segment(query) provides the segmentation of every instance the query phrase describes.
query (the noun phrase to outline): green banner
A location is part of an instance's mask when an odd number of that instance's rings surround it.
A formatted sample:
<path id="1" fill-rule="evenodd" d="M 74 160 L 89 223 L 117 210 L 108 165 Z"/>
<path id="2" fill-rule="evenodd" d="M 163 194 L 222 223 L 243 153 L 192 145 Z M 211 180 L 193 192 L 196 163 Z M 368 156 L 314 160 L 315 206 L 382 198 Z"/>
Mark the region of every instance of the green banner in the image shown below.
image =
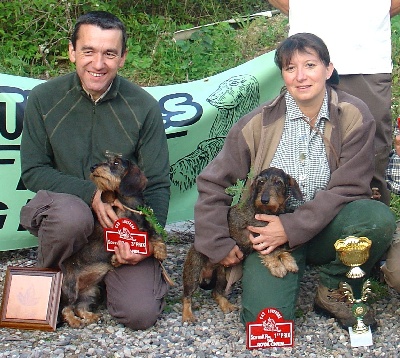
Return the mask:
<path id="1" fill-rule="evenodd" d="M 283 84 L 280 73 L 274 63 L 274 52 L 269 52 L 242 65 L 208 78 L 188 83 L 144 88 L 160 102 L 168 142 L 170 157 L 171 198 L 168 223 L 193 219 L 193 209 L 197 196 L 195 179 L 208 162 L 212 160 L 221 149 L 227 133 L 233 124 L 241 117 L 263 102 L 276 96 L 280 91 Z M 1 180 L 0 195 L 0 251 L 36 246 L 38 241 L 19 225 L 19 217 L 20 209 L 34 194 L 25 188 L 20 177 L 20 160 L 19 153 L 24 111 L 29 92 L 32 88 L 43 81 L 34 79 L 0 74 L 0 176 Z"/>

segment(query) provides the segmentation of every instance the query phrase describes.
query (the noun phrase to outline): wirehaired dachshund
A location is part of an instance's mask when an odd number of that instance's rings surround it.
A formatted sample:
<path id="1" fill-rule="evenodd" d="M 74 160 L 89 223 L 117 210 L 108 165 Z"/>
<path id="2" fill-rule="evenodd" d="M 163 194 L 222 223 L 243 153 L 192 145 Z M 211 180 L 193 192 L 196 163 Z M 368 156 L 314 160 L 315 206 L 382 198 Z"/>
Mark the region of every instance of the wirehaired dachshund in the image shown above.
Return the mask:
<path id="1" fill-rule="evenodd" d="M 104 229 L 96 219 L 93 233 L 88 238 L 88 243 L 62 263 L 63 276 L 60 311 L 62 320 L 66 322 L 73 328 L 81 328 L 98 320 L 100 315 L 92 311 L 93 306 L 97 303 L 100 295 L 99 284 L 103 279 L 107 272 L 120 265 L 117 261 L 114 253 L 106 251 L 104 239 Z M 101 201 L 111 203 L 117 198 L 123 205 L 125 210 L 114 207 L 118 218 L 127 218 L 135 222 L 139 230 L 148 232 L 148 240 L 152 243 L 154 250 L 153 256 L 162 262 L 167 256 L 166 247 L 162 237 L 146 219 L 137 208 L 144 207 L 143 191 L 147 183 L 147 179 L 139 167 L 131 162 L 116 155 L 111 155 L 106 162 L 94 165 L 91 169 L 90 178 L 102 192 Z"/>
<path id="2" fill-rule="evenodd" d="M 255 214 L 264 214 L 277 215 L 287 212 L 287 201 L 291 196 L 298 200 L 302 200 L 302 193 L 295 179 L 278 168 L 271 167 L 262 171 L 252 182 L 249 195 L 241 199 L 239 203 L 231 207 L 228 213 L 228 222 L 230 235 L 236 242 L 246 258 L 253 250 L 253 245 L 249 239 L 249 233 L 248 226 L 266 226 L 266 222 L 255 220 Z M 204 289 L 212 289 L 212 296 L 225 314 L 237 308 L 227 300 L 224 292 L 227 284 L 225 267 L 220 264 L 212 264 L 205 255 L 196 251 L 193 244 L 186 255 L 183 271 L 183 301 L 182 322 L 189 322 L 196 321 L 191 308 L 192 295 L 199 286 Z M 298 267 L 295 260 L 288 250 L 283 246 L 266 255 L 259 255 L 262 261 L 275 277 L 283 277 L 289 272 L 298 272 Z"/>

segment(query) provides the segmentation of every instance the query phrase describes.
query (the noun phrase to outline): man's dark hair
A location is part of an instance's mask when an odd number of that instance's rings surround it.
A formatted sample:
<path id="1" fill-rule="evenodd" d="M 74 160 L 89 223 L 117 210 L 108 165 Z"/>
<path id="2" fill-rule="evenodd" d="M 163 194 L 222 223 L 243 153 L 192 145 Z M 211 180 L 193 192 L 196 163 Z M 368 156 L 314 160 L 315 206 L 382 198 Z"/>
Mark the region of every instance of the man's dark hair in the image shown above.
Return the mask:
<path id="1" fill-rule="evenodd" d="M 74 49 L 75 49 L 77 40 L 79 35 L 79 30 L 82 25 L 86 24 L 90 25 L 94 25 L 103 29 L 117 29 L 121 30 L 122 34 L 122 51 L 121 56 L 125 53 L 127 46 L 127 35 L 126 30 L 124 25 L 119 18 L 112 14 L 108 12 L 104 11 L 92 11 L 80 16 L 77 21 L 73 32 L 71 38 L 71 42 Z"/>

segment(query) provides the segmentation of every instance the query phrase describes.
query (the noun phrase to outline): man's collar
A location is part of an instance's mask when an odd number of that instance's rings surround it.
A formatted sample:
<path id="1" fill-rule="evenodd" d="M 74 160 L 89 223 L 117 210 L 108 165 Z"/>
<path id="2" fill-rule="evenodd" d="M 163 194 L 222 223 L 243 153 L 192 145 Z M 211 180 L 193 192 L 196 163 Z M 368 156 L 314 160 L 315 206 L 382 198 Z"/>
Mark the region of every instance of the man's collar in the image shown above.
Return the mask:
<path id="1" fill-rule="evenodd" d="M 95 104 L 96 104 L 104 98 L 110 90 L 114 81 L 113 81 L 102 95 L 96 100 L 94 100 L 93 96 L 85 89 L 82 83 L 81 82 L 82 88 L 85 92 Z"/>

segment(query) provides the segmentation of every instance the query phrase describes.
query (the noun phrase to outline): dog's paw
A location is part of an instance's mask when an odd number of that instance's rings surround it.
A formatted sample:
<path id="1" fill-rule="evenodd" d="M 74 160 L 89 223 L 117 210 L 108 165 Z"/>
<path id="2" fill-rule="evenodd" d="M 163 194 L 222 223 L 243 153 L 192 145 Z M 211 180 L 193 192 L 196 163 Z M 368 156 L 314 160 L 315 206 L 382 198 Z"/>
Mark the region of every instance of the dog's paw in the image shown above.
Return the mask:
<path id="1" fill-rule="evenodd" d="M 61 313 L 63 321 L 65 321 L 70 327 L 75 328 L 82 328 L 86 325 L 85 324 L 82 319 L 81 319 L 75 315 L 74 311 L 71 306 L 67 306 L 62 309 Z"/>
<path id="2" fill-rule="evenodd" d="M 97 322 L 100 318 L 100 314 L 99 314 L 82 309 L 78 309 L 77 311 L 77 315 L 82 318 L 83 321 L 85 325 L 88 325 Z"/>
<path id="3" fill-rule="evenodd" d="M 299 270 L 298 266 L 293 256 L 288 252 L 283 252 L 280 256 L 281 261 L 287 270 L 287 271 L 295 273 L 297 273 Z"/>
<path id="4" fill-rule="evenodd" d="M 214 299 L 218 304 L 220 308 L 224 313 L 228 313 L 238 309 L 239 308 L 235 305 L 230 303 L 226 297 L 218 293 L 213 292 L 212 295 Z"/>
<path id="5" fill-rule="evenodd" d="M 238 310 L 238 307 L 235 305 L 231 303 L 227 300 L 226 301 L 222 300 L 222 301 L 218 303 L 221 309 L 225 314 L 230 312 Z"/>
<path id="6" fill-rule="evenodd" d="M 194 315 L 192 311 L 191 303 L 191 299 L 187 297 L 185 298 L 183 298 L 182 313 L 182 322 L 193 323 L 196 321 L 196 317 Z"/>
<path id="7" fill-rule="evenodd" d="M 167 249 L 165 243 L 161 241 L 157 241 L 153 242 L 153 256 L 160 261 L 162 261 L 166 259 L 167 255 Z"/>
<path id="8" fill-rule="evenodd" d="M 271 266 L 268 267 L 272 275 L 279 278 L 282 278 L 287 275 L 288 271 L 286 268 L 283 264 L 279 263 L 279 265 Z"/>
<path id="9" fill-rule="evenodd" d="M 111 265 L 116 268 L 117 267 L 118 267 L 122 265 L 117 259 L 116 255 L 114 253 L 111 258 Z"/>
<path id="10" fill-rule="evenodd" d="M 194 323 L 196 322 L 196 318 L 192 312 L 187 312 L 183 311 L 182 314 L 182 323 L 186 323 L 184 322 L 190 323 Z"/>
<path id="11" fill-rule="evenodd" d="M 266 255 L 262 255 L 260 254 L 261 259 L 264 266 L 270 271 L 272 275 L 279 278 L 283 278 L 287 274 L 288 270 L 277 256 Z"/>

